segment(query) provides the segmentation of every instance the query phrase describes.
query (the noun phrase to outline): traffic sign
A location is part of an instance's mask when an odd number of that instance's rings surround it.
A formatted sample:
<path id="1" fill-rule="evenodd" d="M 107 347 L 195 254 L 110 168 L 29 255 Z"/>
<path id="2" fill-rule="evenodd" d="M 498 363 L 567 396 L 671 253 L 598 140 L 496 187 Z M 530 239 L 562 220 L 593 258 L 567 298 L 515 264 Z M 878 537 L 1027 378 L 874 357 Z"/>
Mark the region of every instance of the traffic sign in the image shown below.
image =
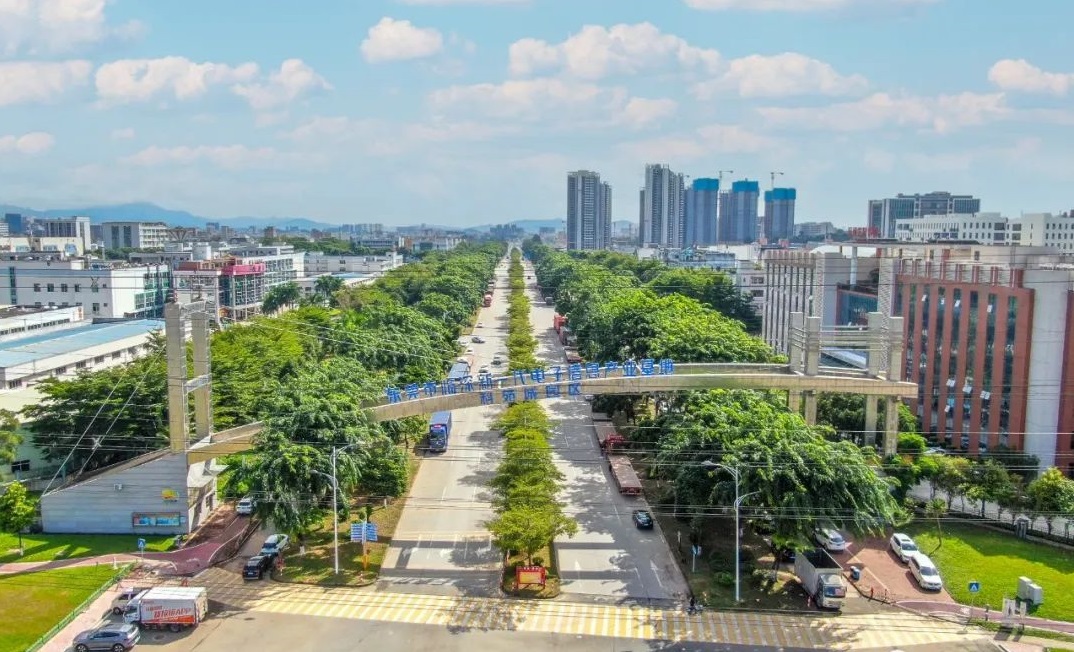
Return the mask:
<path id="1" fill-rule="evenodd" d="M 980 581 L 970 581 L 968 584 L 968 591 L 971 593 L 976 593 L 980 591 Z"/>
<path id="2" fill-rule="evenodd" d="M 144 552 L 144 551 L 146 547 L 146 539 L 144 538 L 139 538 L 137 541 L 137 546 L 140 552 Z"/>
<path id="3" fill-rule="evenodd" d="M 361 522 L 351 523 L 351 532 L 350 537 L 352 542 L 376 542 L 378 538 L 377 526 L 373 523 Z"/>

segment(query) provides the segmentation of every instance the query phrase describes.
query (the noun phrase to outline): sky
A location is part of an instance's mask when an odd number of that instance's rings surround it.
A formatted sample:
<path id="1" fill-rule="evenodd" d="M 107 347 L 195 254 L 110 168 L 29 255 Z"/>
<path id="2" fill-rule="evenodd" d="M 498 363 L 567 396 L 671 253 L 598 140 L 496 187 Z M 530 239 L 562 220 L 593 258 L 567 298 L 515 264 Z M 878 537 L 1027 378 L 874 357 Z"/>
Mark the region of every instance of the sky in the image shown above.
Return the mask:
<path id="1" fill-rule="evenodd" d="M 1066 26 L 1074 23 L 1074 1 L 1026 0 L 1018 4 L 981 0 L 238 0 L 0 0 L 0 202 L 41 209 L 146 201 L 207 216 L 300 216 L 336 223 L 468 225 L 565 216 L 567 171 L 593 169 L 613 186 L 613 218 L 636 221 L 645 163 L 662 163 L 692 177 L 750 178 L 798 188 L 797 221 L 829 220 L 839 225 L 864 225 L 867 199 L 936 190 L 976 194 L 985 210 L 1013 214 L 1074 209 L 1074 49 Z"/>

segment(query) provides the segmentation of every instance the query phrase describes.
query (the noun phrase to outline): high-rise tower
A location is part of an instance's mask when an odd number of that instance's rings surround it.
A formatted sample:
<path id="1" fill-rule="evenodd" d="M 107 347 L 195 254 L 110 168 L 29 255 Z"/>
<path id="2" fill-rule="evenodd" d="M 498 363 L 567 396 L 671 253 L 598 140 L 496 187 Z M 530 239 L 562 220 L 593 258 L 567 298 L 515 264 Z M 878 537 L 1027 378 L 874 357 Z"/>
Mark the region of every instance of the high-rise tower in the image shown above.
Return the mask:
<path id="1" fill-rule="evenodd" d="M 599 173 L 585 170 L 568 173 L 567 186 L 567 248 L 573 250 L 590 250 L 607 248 L 611 242 L 611 188 L 608 183 L 601 182 Z"/>

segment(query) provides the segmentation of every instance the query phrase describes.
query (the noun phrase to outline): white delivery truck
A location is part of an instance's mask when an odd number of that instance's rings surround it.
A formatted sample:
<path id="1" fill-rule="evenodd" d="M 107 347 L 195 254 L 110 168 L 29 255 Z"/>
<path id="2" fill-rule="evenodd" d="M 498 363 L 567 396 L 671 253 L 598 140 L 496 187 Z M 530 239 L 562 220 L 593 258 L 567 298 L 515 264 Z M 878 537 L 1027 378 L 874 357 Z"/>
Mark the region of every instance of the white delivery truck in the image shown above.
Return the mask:
<path id="1" fill-rule="evenodd" d="M 204 620 L 208 611 L 207 590 L 203 587 L 186 587 L 162 586 L 151 588 L 129 601 L 124 617 L 125 621 L 143 628 L 157 629 L 166 628 L 176 632 L 185 627 L 194 627 Z"/>
<path id="2" fill-rule="evenodd" d="M 813 597 L 815 603 L 821 608 L 842 609 L 845 604 L 847 585 L 842 575 L 841 566 L 823 549 L 799 551 L 796 555 L 794 564 L 795 572 L 804 590 Z"/>

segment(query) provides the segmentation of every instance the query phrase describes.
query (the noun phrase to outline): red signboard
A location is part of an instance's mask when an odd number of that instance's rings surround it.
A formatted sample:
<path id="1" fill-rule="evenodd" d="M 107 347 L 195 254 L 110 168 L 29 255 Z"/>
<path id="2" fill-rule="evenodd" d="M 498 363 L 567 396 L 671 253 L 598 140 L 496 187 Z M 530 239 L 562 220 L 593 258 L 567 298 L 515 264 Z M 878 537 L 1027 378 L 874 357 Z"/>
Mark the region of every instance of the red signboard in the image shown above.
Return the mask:
<path id="1" fill-rule="evenodd" d="M 228 266 L 223 269 L 223 274 L 231 276 L 238 275 L 264 274 L 266 267 L 264 263 L 251 263 L 253 264 L 232 265 Z"/>
<path id="2" fill-rule="evenodd" d="M 848 234 L 853 240 L 859 240 L 876 239 L 880 236 L 878 228 L 873 227 L 854 227 L 846 229 Z"/>
<path id="3" fill-rule="evenodd" d="M 544 586 L 546 582 L 546 569 L 540 566 L 518 566 L 516 569 L 516 586 L 533 585 L 537 585 Z"/>

